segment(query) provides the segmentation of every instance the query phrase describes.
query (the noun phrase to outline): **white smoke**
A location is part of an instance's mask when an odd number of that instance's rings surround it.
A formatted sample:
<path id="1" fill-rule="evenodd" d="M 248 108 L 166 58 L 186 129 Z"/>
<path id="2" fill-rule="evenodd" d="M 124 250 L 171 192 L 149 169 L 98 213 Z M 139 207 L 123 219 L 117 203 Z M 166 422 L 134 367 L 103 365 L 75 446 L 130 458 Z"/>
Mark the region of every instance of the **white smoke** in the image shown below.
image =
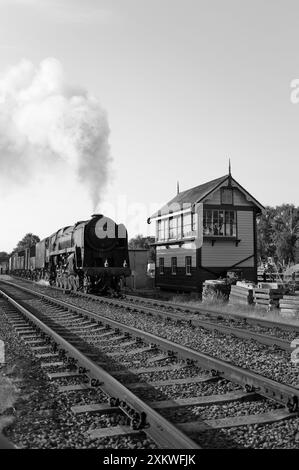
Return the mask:
<path id="1" fill-rule="evenodd" d="M 95 97 L 90 96 L 86 91 L 78 87 L 73 87 L 66 82 L 62 67 L 59 61 L 53 58 L 47 58 L 41 62 L 37 68 L 28 60 L 23 60 L 17 65 L 9 69 L 0 80 L 0 176 L 19 182 L 23 180 L 27 182 L 31 175 L 40 172 L 45 163 L 55 168 L 59 166 L 59 162 L 64 161 L 77 175 L 82 183 L 87 187 L 95 209 L 100 200 L 100 196 L 106 184 L 108 176 L 108 168 L 110 160 L 108 139 L 109 135 L 109 128 L 106 114 Z"/>

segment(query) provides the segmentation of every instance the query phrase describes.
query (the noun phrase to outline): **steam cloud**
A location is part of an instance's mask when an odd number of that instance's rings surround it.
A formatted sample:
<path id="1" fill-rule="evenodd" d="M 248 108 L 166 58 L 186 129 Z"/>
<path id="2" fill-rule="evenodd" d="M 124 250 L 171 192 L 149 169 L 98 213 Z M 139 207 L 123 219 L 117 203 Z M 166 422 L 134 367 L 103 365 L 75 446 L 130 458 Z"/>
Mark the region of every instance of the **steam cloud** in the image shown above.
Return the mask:
<path id="1" fill-rule="evenodd" d="M 28 60 L 23 60 L 17 65 L 9 69 L 0 80 L 0 176 L 19 182 L 41 171 L 50 163 L 52 168 L 58 168 L 61 161 L 66 162 L 75 172 L 81 182 L 87 187 L 95 209 L 99 202 L 101 193 L 106 185 L 110 160 L 108 139 L 109 133 L 109 128 L 106 114 L 95 97 L 90 96 L 86 91 L 78 87 L 73 87 L 66 82 L 62 67 L 59 61 L 53 58 L 47 58 L 41 62 L 37 68 Z"/>

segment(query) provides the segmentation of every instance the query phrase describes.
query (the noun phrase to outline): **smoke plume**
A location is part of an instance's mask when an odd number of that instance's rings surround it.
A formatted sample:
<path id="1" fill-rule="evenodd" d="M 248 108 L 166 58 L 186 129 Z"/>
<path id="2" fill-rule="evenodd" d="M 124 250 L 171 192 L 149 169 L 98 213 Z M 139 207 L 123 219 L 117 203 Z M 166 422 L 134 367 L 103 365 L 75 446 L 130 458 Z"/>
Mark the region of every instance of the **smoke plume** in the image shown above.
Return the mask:
<path id="1" fill-rule="evenodd" d="M 62 67 L 59 61 L 53 58 L 47 58 L 41 62 L 37 68 L 28 60 L 23 60 L 17 65 L 9 69 L 0 79 L 0 176 L 19 183 L 23 181 L 27 182 L 31 175 L 37 174 L 48 165 L 55 169 L 61 168 L 61 161 L 65 162 L 76 174 L 81 182 L 87 187 L 95 210 L 108 178 L 108 168 L 110 160 L 108 139 L 109 129 L 106 113 L 101 107 L 98 100 L 79 87 L 75 87 L 66 82 Z"/>

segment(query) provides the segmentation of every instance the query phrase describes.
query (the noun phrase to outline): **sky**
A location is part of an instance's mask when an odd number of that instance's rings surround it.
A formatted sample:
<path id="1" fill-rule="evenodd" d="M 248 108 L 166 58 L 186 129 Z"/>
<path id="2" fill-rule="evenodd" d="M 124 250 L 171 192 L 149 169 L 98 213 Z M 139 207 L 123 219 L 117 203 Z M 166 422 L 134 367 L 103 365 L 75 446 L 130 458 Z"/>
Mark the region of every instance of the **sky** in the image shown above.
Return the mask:
<path id="1" fill-rule="evenodd" d="M 49 140 L 48 130 L 53 124 L 52 116 L 48 119 L 39 119 L 39 110 L 33 122 L 30 106 L 23 115 L 21 144 L 17 147 L 18 157 L 14 156 L 11 145 L 1 145 L 7 136 L 5 124 L 15 112 L 19 117 L 20 107 L 19 96 L 10 109 L 0 101 L 0 191 L 0 251 L 10 251 L 27 232 L 32 232 L 44 238 L 63 226 L 88 219 L 93 212 L 102 213 L 126 224 L 129 236 L 154 233 L 154 226 L 146 224 L 146 219 L 175 195 L 178 180 L 182 191 L 228 173 L 228 161 L 230 157 L 233 177 L 264 205 L 299 204 L 298 178 L 299 126 L 299 103 L 291 99 L 291 82 L 299 77 L 299 5 L 298 1 L 189 0 L 0 0 L 0 98 L 3 79 L 12 70 L 30 69 L 33 75 L 40 76 L 41 64 L 54 63 L 58 74 L 63 74 L 63 86 L 57 85 L 64 107 L 80 97 L 80 119 L 92 108 L 101 131 L 106 128 L 105 138 L 99 137 L 104 174 L 99 178 L 100 202 L 95 205 L 88 186 L 96 172 L 83 179 L 77 161 L 72 164 L 67 140 L 61 135 L 61 146 L 55 138 L 50 151 L 42 152 Z M 30 98 L 39 107 L 41 101 L 28 92 L 22 103 Z M 56 105 L 50 109 L 55 113 Z"/>

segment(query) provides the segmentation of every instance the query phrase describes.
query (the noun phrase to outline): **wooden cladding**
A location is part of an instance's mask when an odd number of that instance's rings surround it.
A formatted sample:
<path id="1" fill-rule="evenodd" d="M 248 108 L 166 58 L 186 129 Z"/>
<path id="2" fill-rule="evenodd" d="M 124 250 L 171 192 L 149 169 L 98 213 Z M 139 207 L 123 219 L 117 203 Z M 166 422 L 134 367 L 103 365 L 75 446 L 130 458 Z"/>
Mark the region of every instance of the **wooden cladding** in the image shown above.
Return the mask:
<path id="1" fill-rule="evenodd" d="M 205 240 L 202 249 L 202 266 L 218 266 L 229 267 L 234 265 L 243 259 L 249 258 L 243 263 L 241 263 L 240 267 L 245 266 L 254 266 L 254 254 L 255 246 L 254 248 L 253 211 L 237 211 L 238 227 L 238 238 L 240 241 L 237 246 L 233 241 L 225 240 L 221 241 L 221 236 L 213 246 L 208 240 Z"/>
<path id="2" fill-rule="evenodd" d="M 180 248 L 176 246 L 174 247 L 169 246 L 169 248 L 165 248 L 165 246 L 161 247 L 160 246 L 156 248 L 156 263 L 159 267 L 159 260 L 163 257 L 163 262 L 165 267 L 171 267 L 171 258 L 176 257 L 177 259 L 177 266 L 180 267 L 185 268 L 185 259 L 188 255 L 191 259 L 191 263 L 192 267 L 196 267 L 196 249 L 194 243 L 189 243 L 184 245 Z"/>

